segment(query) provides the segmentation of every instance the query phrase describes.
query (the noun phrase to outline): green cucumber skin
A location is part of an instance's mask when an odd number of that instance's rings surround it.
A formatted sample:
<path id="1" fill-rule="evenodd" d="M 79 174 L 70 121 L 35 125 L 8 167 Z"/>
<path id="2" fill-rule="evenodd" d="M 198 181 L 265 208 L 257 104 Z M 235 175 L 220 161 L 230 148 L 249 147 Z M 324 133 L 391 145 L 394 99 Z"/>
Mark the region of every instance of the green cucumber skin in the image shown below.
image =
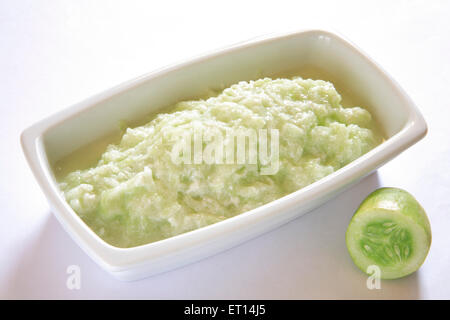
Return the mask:
<path id="1" fill-rule="evenodd" d="M 364 212 L 367 208 L 374 209 L 382 209 L 386 210 L 384 203 L 387 201 L 391 201 L 397 206 L 399 206 L 399 210 L 392 211 L 396 214 L 402 214 L 409 217 L 421 225 L 427 234 L 428 235 L 429 245 L 431 245 L 432 237 L 431 226 L 425 211 L 418 201 L 408 192 L 400 188 L 386 187 L 377 189 L 373 192 L 364 200 L 354 214 L 355 217 L 360 212 Z"/>
<path id="2" fill-rule="evenodd" d="M 352 238 L 351 231 L 352 220 L 359 215 L 363 215 L 368 211 L 374 211 L 378 210 L 386 212 L 386 211 L 390 212 L 394 215 L 401 215 L 410 219 L 416 223 L 421 228 L 422 228 L 426 236 L 426 245 L 428 249 L 420 265 L 416 270 L 422 265 L 425 260 L 431 246 L 432 238 L 431 226 L 425 211 L 416 199 L 408 192 L 402 189 L 390 187 L 384 187 L 376 190 L 367 196 L 363 202 L 360 205 L 353 215 L 346 233 L 346 242 L 349 253 L 353 261 L 358 268 L 365 273 L 367 273 L 357 260 L 358 258 L 351 252 L 349 244 Z M 394 279 L 406 276 L 414 272 L 414 271 L 398 277 L 391 277 L 387 278 L 381 277 L 383 279 Z"/>

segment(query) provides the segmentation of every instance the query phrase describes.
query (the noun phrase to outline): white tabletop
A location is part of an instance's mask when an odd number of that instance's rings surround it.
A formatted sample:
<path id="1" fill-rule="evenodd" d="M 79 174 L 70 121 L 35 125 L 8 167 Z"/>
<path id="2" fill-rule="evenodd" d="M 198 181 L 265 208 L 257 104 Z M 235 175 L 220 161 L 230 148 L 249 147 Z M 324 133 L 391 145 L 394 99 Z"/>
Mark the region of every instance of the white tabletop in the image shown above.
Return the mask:
<path id="1" fill-rule="evenodd" d="M 140 1 L 0 1 L 0 95 L 1 99 L 0 136 L 0 298 L 177 298 L 295 299 L 306 298 L 410 298 L 416 299 L 450 298 L 450 59 L 450 1 L 444 1 L 280 1 L 202 1 L 158 2 Z M 97 266 L 68 236 L 53 216 L 23 157 L 19 142 L 20 131 L 46 116 L 123 81 L 200 53 L 263 34 L 311 27 L 328 28 L 342 33 L 364 50 L 390 73 L 410 95 L 423 112 L 429 127 L 427 137 L 352 188 L 314 211 L 275 230 L 232 249 L 190 265 L 140 281 L 127 283 L 116 280 Z M 347 252 L 344 236 L 351 215 L 367 194 L 380 186 L 396 186 L 410 191 L 427 210 L 432 225 L 433 243 L 428 258 L 418 272 L 401 280 L 381 281 L 381 290 L 367 290 L 367 277 L 354 266 Z M 68 265 L 79 265 L 81 272 L 81 290 L 69 290 L 66 285 Z"/>

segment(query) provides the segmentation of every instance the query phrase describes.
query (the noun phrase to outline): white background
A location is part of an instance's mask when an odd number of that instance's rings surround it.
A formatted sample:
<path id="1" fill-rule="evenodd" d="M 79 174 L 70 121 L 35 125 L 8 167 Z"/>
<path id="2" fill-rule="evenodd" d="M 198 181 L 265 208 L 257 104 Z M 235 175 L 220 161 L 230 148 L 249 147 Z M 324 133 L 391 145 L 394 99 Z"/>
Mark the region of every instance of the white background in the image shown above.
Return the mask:
<path id="1" fill-rule="evenodd" d="M 71 1 L 12 1 L 0 0 L 0 298 L 255 298 L 291 299 L 304 298 L 450 298 L 450 98 L 450 1 L 228 1 Z M 208 51 L 263 34 L 311 27 L 322 27 L 340 32 L 359 46 L 387 70 L 410 95 L 423 112 L 429 127 L 427 137 L 351 189 L 307 215 L 247 243 L 188 266 L 137 282 L 126 283 L 115 280 L 90 260 L 62 229 L 53 216 L 23 157 L 18 137 L 24 128 L 50 114 L 121 82 L 168 64 Z M 351 215 L 365 196 L 380 186 L 397 186 L 410 191 L 426 208 L 432 225 L 433 243 L 428 258 L 419 272 L 399 280 L 381 282 L 382 290 L 366 289 L 366 277 L 352 263 L 345 246 L 344 235 Z M 66 268 L 73 263 L 81 268 L 81 290 L 68 290 Z"/>

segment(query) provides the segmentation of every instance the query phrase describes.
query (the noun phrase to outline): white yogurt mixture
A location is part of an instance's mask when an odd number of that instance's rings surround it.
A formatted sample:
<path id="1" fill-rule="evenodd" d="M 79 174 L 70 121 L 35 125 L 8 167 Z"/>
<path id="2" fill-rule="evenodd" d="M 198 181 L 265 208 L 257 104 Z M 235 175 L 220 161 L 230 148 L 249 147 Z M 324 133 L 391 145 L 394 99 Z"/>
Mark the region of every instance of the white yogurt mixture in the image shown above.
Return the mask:
<path id="1" fill-rule="evenodd" d="M 370 113 L 362 107 L 342 107 L 341 98 L 331 82 L 297 78 L 289 79 L 263 79 L 235 84 L 216 96 L 201 100 L 179 102 L 166 113 L 161 113 L 145 125 L 126 129 L 119 143 L 109 145 L 96 165 L 88 169 L 74 171 L 60 180 L 60 187 L 67 201 L 74 210 L 99 236 L 112 245 L 120 247 L 132 247 L 167 238 L 217 222 L 258 207 L 302 188 L 334 172 L 367 152 L 382 142 Z M 186 130 L 218 131 L 227 134 L 244 129 L 279 129 L 279 170 L 274 175 L 260 175 L 260 164 L 196 164 L 174 163 L 171 159 L 172 146 Z"/>

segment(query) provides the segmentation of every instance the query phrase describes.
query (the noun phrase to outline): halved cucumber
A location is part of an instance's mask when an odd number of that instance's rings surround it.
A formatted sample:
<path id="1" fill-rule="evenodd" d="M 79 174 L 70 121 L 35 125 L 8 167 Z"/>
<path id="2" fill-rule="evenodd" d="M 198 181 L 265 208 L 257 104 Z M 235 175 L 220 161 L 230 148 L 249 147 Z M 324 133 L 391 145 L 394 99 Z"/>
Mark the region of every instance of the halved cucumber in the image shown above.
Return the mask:
<path id="1" fill-rule="evenodd" d="M 354 262 L 363 272 L 367 273 L 367 268 L 372 265 L 378 266 L 381 272 L 381 279 L 393 279 L 403 277 L 412 273 L 419 269 L 428 254 L 432 239 L 430 223 L 423 208 L 412 195 L 402 189 L 394 188 L 380 188 L 372 193 L 365 199 L 352 217 L 346 233 L 346 242 L 348 250 Z"/>

